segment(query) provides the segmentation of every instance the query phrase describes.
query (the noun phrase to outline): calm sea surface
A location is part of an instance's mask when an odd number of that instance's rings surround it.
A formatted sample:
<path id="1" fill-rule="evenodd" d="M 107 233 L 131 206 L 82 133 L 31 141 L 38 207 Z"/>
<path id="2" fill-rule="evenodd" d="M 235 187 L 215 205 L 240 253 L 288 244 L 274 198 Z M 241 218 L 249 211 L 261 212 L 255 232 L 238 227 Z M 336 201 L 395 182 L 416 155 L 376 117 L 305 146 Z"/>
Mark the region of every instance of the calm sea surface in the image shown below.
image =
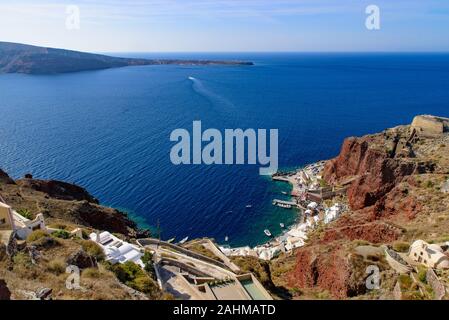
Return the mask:
<path id="1" fill-rule="evenodd" d="M 387 127 L 409 123 L 415 114 L 434 114 L 449 117 L 449 54 L 197 54 L 133 54 L 140 57 L 239 59 L 254 61 L 256 65 L 251 67 L 237 66 L 144 66 L 52 76 L 0 75 L 0 167 L 17 179 L 30 172 L 36 177 L 58 179 L 76 183 L 85 187 L 104 204 L 126 210 L 143 225 L 155 227 L 159 221 L 163 239 L 212 236 L 222 243 L 227 235 L 231 245 L 254 245 L 267 239 L 262 231 L 267 228 L 275 234 L 280 232 L 279 223 L 291 224 L 295 218 L 296 212 L 272 207 L 272 199 L 285 197 L 281 191 L 289 191 L 289 186 L 271 182 L 269 178 L 259 176 L 257 166 L 173 166 L 168 155 L 172 144 L 169 140 L 170 132 L 177 128 L 191 129 L 192 121 L 201 120 L 204 128 L 279 128 L 279 160 L 281 168 L 292 168 L 337 155 L 344 137 L 377 132 Z M 189 76 L 195 77 L 197 81 L 188 80 Z"/>

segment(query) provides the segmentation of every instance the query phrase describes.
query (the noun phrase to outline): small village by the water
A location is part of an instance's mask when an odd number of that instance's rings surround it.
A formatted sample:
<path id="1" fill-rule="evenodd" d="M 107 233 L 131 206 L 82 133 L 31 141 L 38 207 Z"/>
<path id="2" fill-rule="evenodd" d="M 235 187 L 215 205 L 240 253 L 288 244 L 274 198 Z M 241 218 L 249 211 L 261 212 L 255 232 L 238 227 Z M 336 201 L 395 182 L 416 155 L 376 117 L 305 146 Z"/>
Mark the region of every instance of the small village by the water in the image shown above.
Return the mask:
<path id="1" fill-rule="evenodd" d="M 327 186 L 322 178 L 321 173 L 324 169 L 325 161 L 320 161 L 315 163 L 308 165 L 303 168 L 288 172 L 278 172 L 272 176 L 272 180 L 288 183 L 293 186 L 290 196 L 292 200 L 288 201 L 278 199 L 274 199 L 272 204 L 287 210 L 297 210 L 298 213 L 296 223 L 288 227 L 281 223 L 280 227 L 284 230 L 279 236 L 273 237 L 269 229 L 265 229 L 264 232 L 269 239 L 266 243 L 252 248 L 248 246 L 232 248 L 225 245 L 219 247 L 222 252 L 228 256 L 253 256 L 263 260 L 270 260 L 278 256 L 279 254 L 292 252 L 293 249 L 304 246 L 308 237 L 307 234 L 322 224 L 327 224 L 338 218 L 341 214 L 347 210 L 347 206 L 343 202 L 339 202 L 329 199 L 337 199 L 336 195 L 343 194 L 347 190 L 344 187 L 337 189 Z"/>

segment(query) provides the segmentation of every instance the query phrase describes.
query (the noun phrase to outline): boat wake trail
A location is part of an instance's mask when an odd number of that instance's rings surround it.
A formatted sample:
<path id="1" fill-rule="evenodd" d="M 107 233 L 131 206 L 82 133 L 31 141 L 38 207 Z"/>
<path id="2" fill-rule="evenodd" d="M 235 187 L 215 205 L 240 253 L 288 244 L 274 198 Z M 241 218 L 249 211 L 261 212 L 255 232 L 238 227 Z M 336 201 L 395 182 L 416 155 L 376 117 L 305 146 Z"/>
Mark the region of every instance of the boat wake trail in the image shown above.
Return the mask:
<path id="1" fill-rule="evenodd" d="M 206 87 L 204 86 L 203 82 L 196 78 L 189 76 L 188 79 L 193 82 L 192 83 L 192 87 L 194 91 L 205 98 L 212 104 L 216 106 L 228 108 L 229 109 L 234 107 L 233 103 L 228 100 L 222 96 L 213 92 Z"/>

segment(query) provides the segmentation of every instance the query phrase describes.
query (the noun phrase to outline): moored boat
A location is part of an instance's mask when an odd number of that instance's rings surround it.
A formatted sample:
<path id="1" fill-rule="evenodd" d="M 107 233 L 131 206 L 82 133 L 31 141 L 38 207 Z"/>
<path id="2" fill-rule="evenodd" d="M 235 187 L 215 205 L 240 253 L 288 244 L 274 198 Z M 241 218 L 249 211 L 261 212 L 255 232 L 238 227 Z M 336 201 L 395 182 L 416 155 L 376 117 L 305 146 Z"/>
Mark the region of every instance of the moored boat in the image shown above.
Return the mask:
<path id="1" fill-rule="evenodd" d="M 190 238 L 188 236 L 184 238 L 177 244 L 182 244 L 186 242 L 188 242 L 186 241 Z"/>

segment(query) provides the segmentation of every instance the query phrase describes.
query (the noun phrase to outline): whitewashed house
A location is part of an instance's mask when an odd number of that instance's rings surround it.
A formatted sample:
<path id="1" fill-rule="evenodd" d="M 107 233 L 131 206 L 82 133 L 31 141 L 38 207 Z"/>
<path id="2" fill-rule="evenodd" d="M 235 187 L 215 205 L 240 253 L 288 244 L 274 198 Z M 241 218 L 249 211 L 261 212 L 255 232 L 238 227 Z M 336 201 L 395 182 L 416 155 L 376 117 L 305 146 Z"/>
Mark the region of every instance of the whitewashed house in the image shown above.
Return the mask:
<path id="1" fill-rule="evenodd" d="M 324 223 L 327 224 L 335 220 L 340 216 L 342 212 L 342 208 L 340 204 L 336 203 L 331 207 L 325 210 L 324 219 Z"/>
<path id="2" fill-rule="evenodd" d="M 8 205 L 0 200 L 0 230 L 10 230 L 16 234 L 19 239 L 26 239 L 29 234 L 36 230 L 43 230 L 44 232 L 48 232 L 45 223 L 44 217 L 42 214 L 38 214 L 34 220 L 27 219 L 15 211 Z"/>
<path id="3" fill-rule="evenodd" d="M 106 231 L 101 233 L 90 233 L 90 239 L 98 244 L 103 250 L 106 256 L 106 260 L 112 263 L 124 263 L 128 261 L 134 262 L 143 268 L 145 266 L 141 259 L 144 253 L 142 251 L 138 246 L 131 244 L 120 239 L 110 233 Z"/>
<path id="4" fill-rule="evenodd" d="M 443 253 L 443 251 L 441 247 L 435 244 L 429 244 L 422 240 L 416 240 L 410 247 L 408 255 L 410 259 L 414 261 L 422 264 L 430 268 L 443 269 L 449 269 L 449 257 Z"/>

